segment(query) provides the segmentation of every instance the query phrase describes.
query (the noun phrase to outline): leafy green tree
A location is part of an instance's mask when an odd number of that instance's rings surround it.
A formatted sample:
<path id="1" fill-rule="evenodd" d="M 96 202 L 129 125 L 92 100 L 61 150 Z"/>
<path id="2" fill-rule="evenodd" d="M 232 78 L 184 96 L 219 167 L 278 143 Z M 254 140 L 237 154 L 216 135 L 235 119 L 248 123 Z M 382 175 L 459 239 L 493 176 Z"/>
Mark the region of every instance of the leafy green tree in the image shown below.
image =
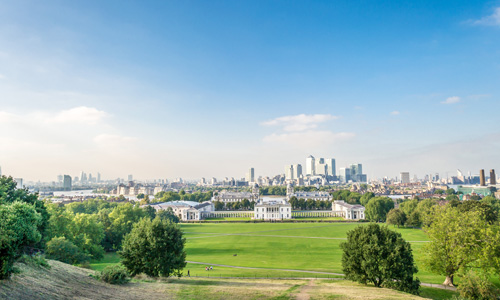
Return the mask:
<path id="1" fill-rule="evenodd" d="M 169 207 L 167 210 L 161 210 L 157 212 L 157 217 L 158 217 L 163 220 L 169 221 L 173 223 L 179 223 L 180 220 L 178 216 L 175 215 L 172 209 L 172 208 Z"/>
<path id="2" fill-rule="evenodd" d="M 144 217 L 145 217 L 145 213 L 143 209 L 136 205 L 135 206 L 130 203 L 125 203 L 114 208 L 112 212 L 108 215 L 111 221 L 111 226 L 110 230 L 112 234 L 111 238 L 111 242 L 114 246 L 115 249 L 120 249 L 123 237 L 131 231 L 134 224 Z"/>
<path id="3" fill-rule="evenodd" d="M 386 222 L 387 224 L 391 225 L 404 226 L 407 220 L 406 215 L 402 210 L 398 208 L 393 208 L 395 209 L 391 209 L 387 215 Z"/>
<path id="4" fill-rule="evenodd" d="M 459 272 L 464 272 L 473 267 L 486 267 L 486 259 L 481 260 L 481 257 L 486 258 L 485 251 L 498 252 L 498 246 L 488 247 L 491 243 L 498 245 L 498 231 L 487 230 L 490 225 L 482 219 L 479 211 L 461 211 L 457 208 L 447 206 L 434 208 L 435 212 L 429 218 L 429 225 L 424 228 L 431 242 L 425 245 L 424 251 L 427 255 L 425 258 L 425 265 L 428 270 L 447 277 L 445 278 L 444 285 L 453 286 L 454 280 L 454 276 Z"/>
<path id="5" fill-rule="evenodd" d="M 420 282 L 412 277 L 418 270 L 414 263 L 411 246 L 402 238 L 401 234 L 391 230 L 386 226 L 381 226 L 377 224 L 371 224 L 364 226 L 359 226 L 347 233 L 347 242 L 342 243 L 340 246 L 343 251 L 342 261 L 343 271 L 347 279 L 366 284 L 371 281 L 377 288 L 383 286 L 415 294 L 418 294 Z"/>
<path id="6" fill-rule="evenodd" d="M 214 203 L 214 207 L 216 211 L 218 211 L 223 210 L 224 206 L 224 203 L 220 201 L 215 201 Z"/>
<path id="7" fill-rule="evenodd" d="M 46 245 L 46 249 L 45 253 L 47 258 L 57 260 L 65 263 L 72 264 L 79 264 L 90 260 L 90 256 L 84 253 L 74 244 L 70 241 L 63 237 L 53 237 Z"/>
<path id="8" fill-rule="evenodd" d="M 387 214 L 390 210 L 394 208 L 394 203 L 392 199 L 385 197 L 375 197 L 370 200 L 366 206 L 365 211 L 366 216 L 369 221 L 376 222 L 385 222 Z"/>
<path id="9" fill-rule="evenodd" d="M 310 209 L 308 210 L 314 209 L 315 205 L 315 200 L 311 199 L 307 199 L 306 204 L 306 209 Z"/>
<path id="10" fill-rule="evenodd" d="M 14 202 L 0 205 L 0 279 L 4 279 L 9 278 L 13 270 L 14 261 L 21 256 L 24 247 L 37 243 L 41 240 L 41 235 L 38 229 L 42 219 L 41 215 L 37 212 L 35 206 L 27 203 L 19 202 Z"/>
<path id="11" fill-rule="evenodd" d="M 477 211 L 481 214 L 482 219 L 491 224 L 493 224 L 498 218 L 498 211 L 495 210 L 495 208 L 485 202 L 482 202 L 474 200 L 466 200 L 460 203 L 462 204 L 457 206 L 458 209 L 463 212 L 468 211 Z"/>
<path id="12" fill-rule="evenodd" d="M 477 300 L 482 300 L 497 299 L 500 292 L 489 280 L 484 274 L 479 274 L 469 271 L 466 275 L 462 277 L 460 284 L 457 289 L 462 297 L 466 299 Z"/>
<path id="13" fill-rule="evenodd" d="M 72 236 L 71 241 L 77 246 L 85 253 L 89 254 L 95 259 L 101 259 L 104 254 L 104 249 L 101 244 L 104 238 L 104 229 L 103 225 L 98 222 L 98 216 L 94 214 L 90 215 L 88 214 L 76 214 L 70 226 L 70 231 Z"/>
<path id="14" fill-rule="evenodd" d="M 143 273 L 149 276 L 156 277 L 160 276 L 167 277 L 174 275 L 181 276 L 181 271 L 186 265 L 185 259 L 186 255 L 184 250 L 185 240 L 179 226 L 167 221 L 156 218 L 152 221 L 146 218 L 135 224 L 131 232 L 125 236 L 123 244 L 123 249 L 120 253 L 122 260 L 122 264 L 125 266 L 132 276 Z"/>
<path id="15" fill-rule="evenodd" d="M 289 202 L 292 207 L 292 209 L 297 209 L 298 207 L 298 201 L 297 197 L 293 196 L 292 196 L 289 201 Z"/>
<path id="16" fill-rule="evenodd" d="M 448 194 L 445 199 L 447 201 L 457 201 L 459 200 L 458 196 L 457 196 L 454 194 Z"/>
<path id="17" fill-rule="evenodd" d="M 39 213 L 41 217 L 40 221 L 37 226 L 38 231 L 43 235 L 45 235 L 45 231 L 48 225 L 49 216 L 44 202 L 38 199 L 38 194 L 34 193 L 29 193 L 27 189 L 17 188 L 17 184 L 12 177 L 0 176 L 0 205 L 13 203 L 17 201 L 27 203 L 33 205 L 37 213 Z M 42 245 L 36 245 L 39 246 L 44 246 Z"/>
<path id="18" fill-rule="evenodd" d="M 455 195 L 456 193 L 454 189 L 450 188 L 449 187 L 446 191 L 446 194 L 449 195 Z"/>
<path id="19" fill-rule="evenodd" d="M 360 204 L 364 206 L 366 206 L 370 199 L 375 197 L 375 194 L 372 192 L 368 192 L 364 194 L 363 194 L 360 199 Z"/>

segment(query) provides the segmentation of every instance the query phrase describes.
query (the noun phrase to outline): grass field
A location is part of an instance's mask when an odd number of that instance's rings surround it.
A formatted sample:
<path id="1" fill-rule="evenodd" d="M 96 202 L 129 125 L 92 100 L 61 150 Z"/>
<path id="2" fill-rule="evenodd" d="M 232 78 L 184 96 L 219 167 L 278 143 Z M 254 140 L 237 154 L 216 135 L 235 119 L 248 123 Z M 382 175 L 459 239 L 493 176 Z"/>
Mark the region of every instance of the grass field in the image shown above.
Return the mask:
<path id="1" fill-rule="evenodd" d="M 142 275 L 135 278 L 129 283 L 122 285 L 110 285 L 95 279 L 94 271 L 80 268 L 55 261 L 49 261 L 51 268 L 45 268 L 17 263 L 16 267 L 20 268 L 20 273 L 14 274 L 10 280 L 0 280 L 0 299 L 31 299 L 35 300 L 60 299 L 94 299 L 98 300 L 111 299 L 201 299 L 209 300 L 216 299 L 235 299 L 239 300 L 254 299 L 271 299 L 276 300 L 309 299 L 317 300 L 328 299 L 342 299 L 346 300 L 363 299 L 377 300 L 388 299 L 396 300 L 425 299 L 420 297 L 392 290 L 367 286 L 344 280 L 320 279 L 243 279 L 233 278 L 229 279 L 211 278 L 169 278 L 152 279 Z M 423 288 L 422 293 L 423 297 L 434 299 L 451 299 L 452 293 L 445 291 Z M 118 256 L 114 255 L 108 255 L 108 264 L 115 263 Z"/>

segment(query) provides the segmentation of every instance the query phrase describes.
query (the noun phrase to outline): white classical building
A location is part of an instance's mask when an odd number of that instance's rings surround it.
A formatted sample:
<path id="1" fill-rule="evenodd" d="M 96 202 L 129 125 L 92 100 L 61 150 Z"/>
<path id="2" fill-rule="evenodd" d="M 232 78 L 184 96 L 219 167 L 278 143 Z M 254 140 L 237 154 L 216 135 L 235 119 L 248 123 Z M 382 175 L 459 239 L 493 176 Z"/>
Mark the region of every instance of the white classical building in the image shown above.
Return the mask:
<path id="1" fill-rule="evenodd" d="M 332 210 L 335 215 L 350 220 L 360 220 L 365 219 L 365 208 L 361 205 L 355 205 L 349 204 L 342 200 L 337 200 L 333 202 L 332 206 Z"/>
<path id="2" fill-rule="evenodd" d="M 204 216 L 202 215 L 205 213 L 214 211 L 214 205 L 209 201 L 201 203 L 190 201 L 169 201 L 171 202 L 157 203 L 148 205 L 151 206 L 157 210 L 166 210 L 169 208 L 171 208 L 174 214 L 179 217 L 179 219 L 183 221 L 187 221 L 202 220 Z"/>
<path id="3" fill-rule="evenodd" d="M 254 208 L 254 219 L 261 220 L 275 220 L 292 219 L 292 209 L 291 205 L 287 202 L 285 198 L 264 197 L 258 201 Z"/>

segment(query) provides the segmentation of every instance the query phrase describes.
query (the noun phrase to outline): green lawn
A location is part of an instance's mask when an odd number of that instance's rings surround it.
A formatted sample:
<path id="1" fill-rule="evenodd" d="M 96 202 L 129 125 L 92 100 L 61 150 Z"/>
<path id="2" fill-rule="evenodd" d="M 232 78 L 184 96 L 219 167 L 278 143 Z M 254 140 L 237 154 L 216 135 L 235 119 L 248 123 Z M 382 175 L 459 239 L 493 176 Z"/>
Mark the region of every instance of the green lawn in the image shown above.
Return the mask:
<path id="1" fill-rule="evenodd" d="M 218 264 L 234 266 L 279 269 L 304 270 L 337 273 L 342 273 L 341 259 L 342 253 L 339 244 L 345 241 L 347 231 L 367 223 L 194 223 L 190 224 L 180 224 L 187 240 L 186 244 L 187 260 L 212 264 Z M 307 277 L 324 276 L 311 273 L 299 273 L 276 270 L 237 269 L 217 267 L 215 271 L 211 273 L 204 270 L 204 265 L 188 264 L 192 275 L 202 272 L 201 276 L 212 274 L 220 276 L 262 277 L 266 276 L 281 277 Z M 402 234 L 404 239 L 411 243 L 415 259 L 420 270 L 417 275 L 422 282 L 435 283 L 442 283 L 445 277 L 426 272 L 421 265 L 421 259 L 423 255 L 423 247 L 428 239 L 425 233 L 421 230 L 417 229 L 389 227 Z M 107 254 L 104 260 L 90 263 L 93 269 L 100 270 L 107 265 L 119 263 L 119 258 L 117 254 Z"/>

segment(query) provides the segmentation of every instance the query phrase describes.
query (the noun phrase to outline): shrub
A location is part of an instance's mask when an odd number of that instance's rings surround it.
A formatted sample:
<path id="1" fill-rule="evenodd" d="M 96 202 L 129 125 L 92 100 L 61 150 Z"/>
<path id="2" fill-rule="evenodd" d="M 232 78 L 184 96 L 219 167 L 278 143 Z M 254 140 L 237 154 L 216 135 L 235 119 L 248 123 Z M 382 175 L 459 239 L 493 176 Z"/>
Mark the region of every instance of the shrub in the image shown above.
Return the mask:
<path id="1" fill-rule="evenodd" d="M 128 282 L 129 280 L 129 276 L 127 271 L 123 266 L 119 265 L 116 265 L 112 266 L 108 266 L 104 268 L 100 275 L 100 279 L 105 282 L 112 284 L 123 284 Z"/>
<path id="2" fill-rule="evenodd" d="M 499 291 L 495 287 L 484 275 L 479 275 L 471 271 L 469 271 L 462 279 L 461 283 L 457 288 L 459 292 L 461 297 L 472 300 L 479 300 L 496 299 Z"/>
<path id="3" fill-rule="evenodd" d="M 23 254 L 19 260 L 18 261 L 27 265 L 29 265 L 37 267 L 41 267 L 45 268 L 50 269 L 50 266 L 43 256 L 38 254 L 32 255 Z"/>
<path id="4" fill-rule="evenodd" d="M 54 259 L 65 263 L 72 264 L 76 264 L 85 262 L 89 260 L 89 256 L 86 254 L 81 252 L 79 248 L 70 241 L 63 237 L 55 237 L 48 242 L 46 248 L 46 257 L 50 259 Z"/>

